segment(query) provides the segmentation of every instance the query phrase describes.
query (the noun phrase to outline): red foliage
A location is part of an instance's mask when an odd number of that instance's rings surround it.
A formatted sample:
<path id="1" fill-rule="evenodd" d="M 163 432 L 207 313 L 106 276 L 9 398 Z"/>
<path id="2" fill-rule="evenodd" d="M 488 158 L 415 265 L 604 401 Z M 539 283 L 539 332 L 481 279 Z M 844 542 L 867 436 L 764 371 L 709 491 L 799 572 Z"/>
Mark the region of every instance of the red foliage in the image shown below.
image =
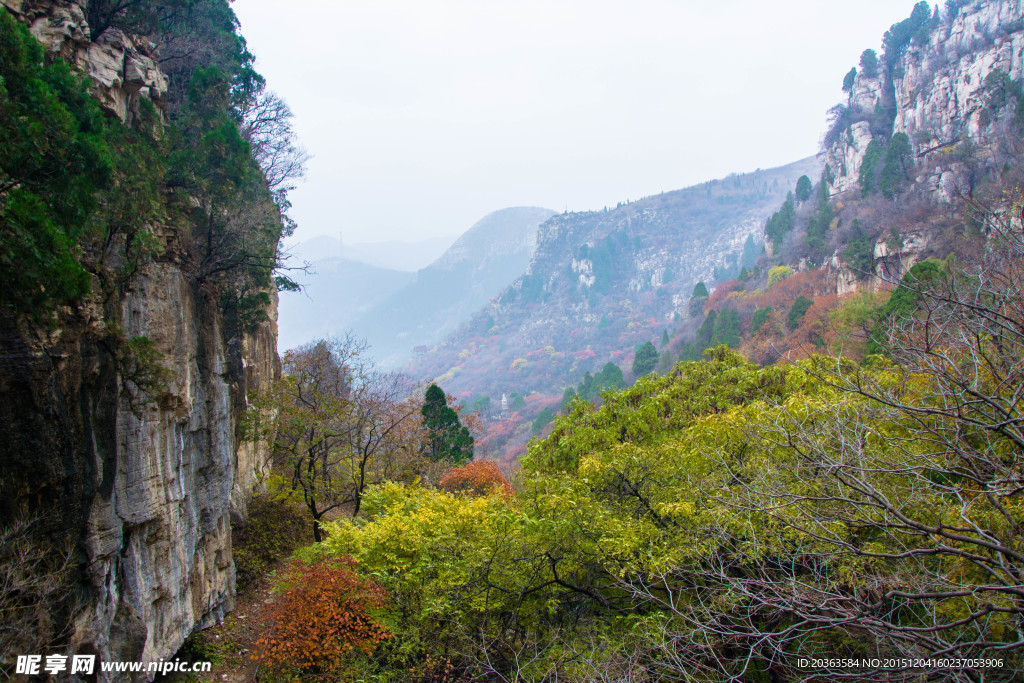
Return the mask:
<path id="1" fill-rule="evenodd" d="M 348 557 L 323 560 L 314 564 L 308 564 L 296 559 L 285 569 L 277 584 L 285 589 L 275 600 L 270 609 L 269 620 L 269 634 L 256 642 L 262 653 L 253 656 L 272 664 L 298 668 L 304 672 L 338 674 L 344 670 L 346 657 L 355 651 L 371 654 L 380 643 L 390 638 L 391 634 L 372 617 L 385 605 L 384 591 L 375 583 L 360 576 L 355 570 L 355 561 Z"/>
<path id="2" fill-rule="evenodd" d="M 497 466 L 493 463 L 488 461 L 474 461 L 462 466 L 450 469 L 443 474 L 439 482 L 439 488 L 451 492 L 467 493 L 474 495 L 484 495 L 492 493 L 497 493 L 505 497 L 511 496 L 514 492 L 512 485 Z"/>

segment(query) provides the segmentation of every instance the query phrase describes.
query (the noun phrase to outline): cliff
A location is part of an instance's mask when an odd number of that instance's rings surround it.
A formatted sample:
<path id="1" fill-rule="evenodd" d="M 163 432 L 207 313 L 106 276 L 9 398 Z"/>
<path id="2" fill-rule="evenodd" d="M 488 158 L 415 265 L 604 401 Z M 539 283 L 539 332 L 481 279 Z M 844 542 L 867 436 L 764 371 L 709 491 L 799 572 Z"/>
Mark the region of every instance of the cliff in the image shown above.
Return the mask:
<path id="1" fill-rule="evenodd" d="M 154 660 L 171 657 L 192 631 L 220 620 L 235 604 L 230 525 L 232 515 L 244 517 L 246 499 L 264 465 L 266 453 L 240 438 L 240 420 L 248 395 L 280 374 L 276 348 L 276 292 L 261 294 L 255 315 L 244 318 L 233 292 L 245 291 L 212 274 L 209 255 L 196 252 L 198 225 L 191 222 L 204 201 L 199 193 L 173 195 L 165 186 L 156 199 L 158 220 L 146 225 L 147 258 L 131 262 L 132 241 L 111 231 L 104 261 L 89 261 L 90 294 L 49 311 L 43 322 L 6 307 L 0 309 L 0 493 L 0 522 L 26 521 L 32 542 L 70 551 L 72 583 L 67 601 L 52 606 L 55 637 L 55 652 L 97 654 L 100 660 Z M 83 5 L 77 2 L 2 0 L 4 7 L 44 45 L 47 62 L 64 59 L 89 77 L 92 93 L 109 115 L 131 127 L 142 109 L 156 109 L 158 122 L 167 120 L 168 77 L 157 68 L 158 50 L 148 38 L 111 27 L 92 37 Z M 93 245 L 80 243 L 79 252 L 86 261 Z M 97 213 L 114 211 L 101 200 Z"/>
<path id="2" fill-rule="evenodd" d="M 952 201 L 958 190 L 969 192 L 986 170 L 996 169 L 1019 150 L 1007 134 L 1015 114 L 1013 98 L 998 97 L 1001 84 L 993 82 L 992 73 L 1003 73 L 1013 82 L 1024 76 L 1024 7 L 1020 0 L 972 0 L 946 4 L 937 16 L 925 10 L 916 25 L 905 25 L 903 31 L 914 35 L 899 36 L 899 24 L 890 30 L 885 51 L 874 73 L 861 66 L 849 92 L 848 101 L 834 112 L 833 130 L 826 137 L 826 159 L 834 173 L 833 192 L 845 193 L 860 189 L 862 167 L 872 139 L 886 146 L 893 135 L 904 132 L 912 144 L 914 160 L 914 187 L 935 201 Z"/>

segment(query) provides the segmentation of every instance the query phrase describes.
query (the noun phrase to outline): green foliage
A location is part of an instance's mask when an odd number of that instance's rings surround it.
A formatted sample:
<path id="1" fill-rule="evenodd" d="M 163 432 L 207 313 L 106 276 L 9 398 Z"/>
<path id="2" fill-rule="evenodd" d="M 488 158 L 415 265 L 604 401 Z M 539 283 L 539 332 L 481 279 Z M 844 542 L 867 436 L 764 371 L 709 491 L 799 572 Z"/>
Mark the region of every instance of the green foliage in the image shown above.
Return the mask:
<path id="1" fill-rule="evenodd" d="M 766 236 L 773 242 L 776 252 L 780 246 L 783 239 L 793 228 L 795 224 L 796 214 L 793 194 L 790 193 L 778 212 L 774 213 L 768 220 L 766 224 L 765 231 Z"/>
<path id="2" fill-rule="evenodd" d="M 795 190 L 795 197 L 798 202 L 803 202 L 810 198 L 813 188 L 812 180 L 806 175 L 802 175 L 797 182 Z"/>
<path id="3" fill-rule="evenodd" d="M 473 459 L 474 440 L 467 427 L 463 426 L 456 411 L 448 406 L 447 398 L 443 390 L 435 384 L 431 384 L 425 392 L 425 399 L 421 412 L 424 424 L 428 432 L 425 454 L 434 461 L 445 460 L 456 465 Z"/>
<path id="4" fill-rule="evenodd" d="M 787 321 L 790 329 L 794 330 L 799 326 L 811 305 L 813 304 L 813 300 L 807 298 L 801 295 L 796 299 L 791 307 L 787 317 Z"/>
<path id="5" fill-rule="evenodd" d="M 656 348 L 652 342 L 648 341 L 641 345 L 635 354 L 631 369 L 634 377 L 642 377 L 653 371 L 657 364 L 659 355 Z"/>
<path id="6" fill-rule="evenodd" d="M 745 241 L 740 260 L 741 269 L 745 268 L 748 269 L 752 268 L 761 254 L 764 250 L 764 244 L 759 242 L 755 241 L 753 235 L 749 235 Z"/>
<path id="7" fill-rule="evenodd" d="M 851 67 L 851 69 L 844 78 L 842 86 L 842 90 L 848 93 L 852 93 L 853 88 L 858 71 L 856 67 Z"/>
<path id="8" fill-rule="evenodd" d="M 847 240 L 847 246 L 842 253 L 843 258 L 855 272 L 866 274 L 873 271 L 874 261 L 874 242 L 863 228 L 859 220 L 855 218 L 851 225 L 851 230 Z"/>
<path id="9" fill-rule="evenodd" d="M 701 314 L 708 297 L 709 293 L 704 282 L 700 281 L 695 286 L 688 304 L 688 312 L 690 317 L 695 317 Z"/>
<path id="10" fill-rule="evenodd" d="M 884 164 L 881 174 L 880 185 L 881 194 L 889 199 L 894 199 L 897 193 L 910 179 L 910 171 L 913 166 L 913 149 L 908 134 L 899 132 L 893 135 L 885 155 Z"/>
<path id="11" fill-rule="evenodd" d="M 875 177 L 878 165 L 883 158 L 885 152 L 882 144 L 876 139 L 872 139 L 869 144 L 864 154 L 859 172 L 859 181 L 862 197 L 866 197 L 871 194 L 876 185 Z"/>
<path id="12" fill-rule="evenodd" d="M 868 343 L 867 350 L 869 354 L 880 354 L 886 346 L 890 328 L 915 316 L 922 299 L 922 291 L 935 285 L 946 273 L 945 264 L 934 259 L 929 259 L 914 265 L 901 280 L 900 284 L 875 316 L 877 321 Z"/>
<path id="13" fill-rule="evenodd" d="M 512 393 L 510 396 L 510 410 L 514 411 L 518 411 L 523 410 L 526 406 L 525 399 L 520 395 L 516 393 Z"/>
<path id="14" fill-rule="evenodd" d="M 545 407 L 539 413 L 531 425 L 531 429 L 534 436 L 539 435 L 545 426 L 547 426 L 554 419 L 555 415 L 554 411 L 549 407 Z"/>
<path id="15" fill-rule="evenodd" d="M 756 334 L 761 328 L 767 320 L 769 313 L 773 310 L 769 307 L 760 308 L 755 311 L 751 319 L 751 330 L 752 334 Z"/>
<path id="16" fill-rule="evenodd" d="M 875 78 L 878 74 L 878 60 L 877 53 L 871 49 L 867 49 L 861 54 L 860 61 L 861 72 L 868 78 Z"/>
<path id="17" fill-rule="evenodd" d="M 0 14 L 0 198 L 0 274 L 4 282 L 0 304 L 38 319 L 48 316 L 55 305 L 75 303 L 90 292 L 90 276 L 84 251 L 103 244 L 107 230 L 115 229 L 96 214 L 101 201 L 123 206 L 118 193 L 129 193 L 129 200 L 141 200 L 132 213 L 115 218 L 128 218 L 127 231 L 138 231 L 151 210 L 146 201 L 155 194 L 150 177 L 139 172 L 137 181 L 115 191 L 115 184 L 152 163 L 142 148 L 153 145 L 104 115 L 96 101 L 89 94 L 87 80 L 59 59 L 45 65 L 42 48 L 36 39 L 6 11 Z"/>
<path id="18" fill-rule="evenodd" d="M 664 347 L 668 345 L 670 341 L 669 335 L 666 329 L 663 333 L 660 346 Z"/>
<path id="19" fill-rule="evenodd" d="M 740 320 L 737 312 L 730 308 L 724 308 L 717 317 L 713 331 L 711 342 L 710 346 L 716 346 L 724 344 L 731 348 L 735 348 L 739 346 L 740 340 Z"/>
<path id="20" fill-rule="evenodd" d="M 886 67 L 890 69 L 895 65 L 898 58 L 903 55 L 913 39 L 920 43 L 926 41 L 933 11 L 927 0 L 921 0 L 915 6 L 909 18 L 892 25 L 883 37 L 884 56 Z"/>

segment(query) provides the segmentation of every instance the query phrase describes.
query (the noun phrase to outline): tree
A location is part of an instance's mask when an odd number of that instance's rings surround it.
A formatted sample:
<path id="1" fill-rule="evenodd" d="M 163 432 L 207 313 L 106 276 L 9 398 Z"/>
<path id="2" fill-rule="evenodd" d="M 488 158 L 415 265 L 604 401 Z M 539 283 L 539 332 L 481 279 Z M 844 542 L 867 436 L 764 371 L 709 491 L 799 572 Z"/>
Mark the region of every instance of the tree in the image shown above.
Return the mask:
<path id="1" fill-rule="evenodd" d="M 621 367 L 610 361 L 603 366 L 602 371 L 598 374 L 597 379 L 602 388 L 606 389 L 613 390 L 625 387 L 624 376 Z"/>
<path id="2" fill-rule="evenodd" d="M 851 226 L 851 230 L 846 240 L 847 244 L 841 255 L 855 272 L 864 275 L 872 273 L 874 269 L 874 241 L 864 229 L 858 219 L 853 219 Z"/>
<path id="3" fill-rule="evenodd" d="M 424 426 L 427 430 L 427 439 L 424 449 L 424 454 L 434 461 L 444 460 L 456 464 L 472 460 L 473 454 L 474 440 L 467 427 L 461 424 L 458 413 L 448 405 L 448 400 L 442 389 L 435 384 L 431 384 L 426 391 L 425 398 L 421 411 Z"/>
<path id="4" fill-rule="evenodd" d="M 386 597 L 379 585 L 359 575 L 352 558 L 328 558 L 309 565 L 301 560 L 293 560 L 276 581 L 278 590 L 282 591 L 270 605 L 267 634 L 256 642 L 260 654 L 252 656 L 284 670 L 292 669 L 307 674 L 348 678 L 345 674 L 353 654 L 371 655 L 381 644 L 391 638 L 391 634 L 376 616 L 386 604 Z"/>
<path id="5" fill-rule="evenodd" d="M 474 461 L 447 471 L 441 476 L 438 486 L 441 490 L 457 493 L 464 493 L 472 495 L 484 495 L 497 494 L 507 497 L 513 495 L 514 491 L 512 485 L 498 467 L 493 462 L 485 461 Z"/>
<path id="6" fill-rule="evenodd" d="M 768 316 L 772 309 L 768 307 L 757 309 L 754 313 L 751 320 L 751 334 L 755 336 L 767 320 Z"/>
<path id="7" fill-rule="evenodd" d="M 539 435 L 543 428 L 554 419 L 555 415 L 554 411 L 549 407 L 545 407 L 540 412 L 532 423 L 531 427 L 533 435 Z"/>
<path id="8" fill-rule="evenodd" d="M 871 49 L 866 49 L 861 55 L 860 60 L 861 72 L 868 78 L 875 78 L 878 74 L 878 60 L 877 53 Z"/>
<path id="9" fill-rule="evenodd" d="M 652 342 L 648 341 L 642 344 L 636 351 L 632 365 L 632 372 L 634 376 L 638 378 L 646 375 L 654 370 L 657 364 L 659 355 L 656 348 Z"/>
<path id="10" fill-rule="evenodd" d="M 661 346 L 664 347 L 668 345 L 670 341 L 669 335 L 667 330 L 664 330 L 663 333 L 661 341 Z"/>
<path id="11" fill-rule="evenodd" d="M 711 346 L 717 346 L 720 344 L 725 344 L 732 348 L 738 347 L 740 342 L 740 323 L 738 314 L 733 308 L 724 308 L 717 318 L 715 324 L 711 342 Z"/>
<path id="12" fill-rule="evenodd" d="M 700 281 L 694 286 L 694 290 L 689 301 L 688 310 L 690 316 L 694 317 L 702 313 L 705 302 L 706 303 L 709 293 L 704 282 Z"/>
<path id="13" fill-rule="evenodd" d="M 322 340 L 284 354 L 282 379 L 253 400 L 246 417 L 247 438 L 269 440 L 275 464 L 287 471 L 290 487 L 300 497 L 312 516 L 314 541 L 322 542 L 321 523 L 326 513 L 350 504 L 354 514 L 358 514 L 363 494 L 370 485 L 405 475 L 415 476 L 423 437 L 417 426 L 418 403 L 412 399 L 413 385 L 402 375 L 378 372 L 360 359 L 366 345 L 352 337 Z"/>
<path id="14" fill-rule="evenodd" d="M 859 183 L 861 187 L 861 197 L 867 197 L 873 191 L 876 185 L 875 177 L 878 164 L 883 158 L 884 154 L 884 149 L 882 144 L 877 139 L 873 138 L 869 143 L 862 160 L 859 172 Z"/>
<path id="15" fill-rule="evenodd" d="M 793 194 L 790 192 L 779 211 L 773 214 L 766 223 L 765 229 L 765 233 L 768 239 L 772 241 L 776 251 L 780 247 L 783 239 L 793 228 L 795 224 L 796 213 Z"/>
<path id="16" fill-rule="evenodd" d="M 814 301 L 801 295 L 794 302 L 787 316 L 787 322 L 790 329 L 794 330 L 799 326 L 801 321 Z"/>
<path id="17" fill-rule="evenodd" d="M 880 191 L 887 199 L 894 199 L 897 193 L 910 178 L 910 172 L 913 162 L 913 150 L 909 136 L 905 133 L 899 132 L 893 135 L 885 155 L 880 181 Z"/>
<path id="18" fill-rule="evenodd" d="M 810 198 L 813 190 L 812 180 L 806 175 L 802 175 L 797 182 L 795 190 L 795 197 L 798 202 L 803 202 Z"/>
<path id="19" fill-rule="evenodd" d="M 847 93 L 852 93 L 853 87 L 858 73 L 856 67 L 852 67 L 850 71 L 845 76 L 843 81 L 842 90 Z"/>

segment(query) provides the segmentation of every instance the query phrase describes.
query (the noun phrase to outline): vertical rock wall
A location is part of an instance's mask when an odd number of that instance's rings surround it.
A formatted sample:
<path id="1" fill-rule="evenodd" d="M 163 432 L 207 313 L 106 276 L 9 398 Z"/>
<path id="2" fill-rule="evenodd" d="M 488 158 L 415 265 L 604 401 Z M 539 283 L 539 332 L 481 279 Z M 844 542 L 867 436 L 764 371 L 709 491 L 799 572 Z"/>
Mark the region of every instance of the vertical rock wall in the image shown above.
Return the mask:
<path id="1" fill-rule="evenodd" d="M 873 78 L 858 74 L 847 104 L 854 118 L 868 118 L 882 101 L 885 89 L 891 87 L 895 95 L 896 115 L 892 133 L 903 132 L 909 134 L 918 162 L 919 174 L 916 180 L 937 201 L 947 201 L 954 196 L 965 169 L 955 153 L 958 145 L 970 139 L 983 157 L 1006 139 L 1005 124 L 1013 115 L 1012 106 L 994 116 L 986 110 L 985 79 L 994 69 L 1000 69 L 1016 80 L 1024 74 L 1024 5 L 1021 0 L 967 0 L 955 18 L 944 17 L 939 26 L 933 27 L 927 45 L 911 45 L 894 66 L 891 84 L 880 65 L 878 76 Z M 845 192 L 859 188 L 859 173 L 866 148 L 873 136 L 868 122 L 861 120 L 851 124 L 826 151 L 826 157 L 835 175 L 834 191 Z"/>
<path id="2" fill-rule="evenodd" d="M 30 517 L 41 520 L 40 534 L 71 539 L 78 565 L 78 606 L 71 616 L 73 651 L 98 654 L 102 660 L 155 660 L 171 657 L 193 630 L 215 623 L 234 607 L 234 576 L 230 532 L 231 515 L 245 515 L 244 502 L 266 460 L 264 451 L 240 440 L 239 424 L 247 396 L 280 374 L 276 348 L 276 299 L 268 312 L 270 319 L 251 332 L 231 330 L 215 290 L 197 284 L 175 257 L 173 230 L 161 232 L 167 253 L 132 280 L 126 291 L 58 313 L 56 327 L 42 331 L 0 315 L 0 509 L 3 518 Z M 137 99 L 147 96 L 159 105 L 167 85 L 144 41 L 111 29 L 91 44 L 82 6 L 74 2 L 0 0 L 53 54 L 77 65 L 92 78 L 95 95 L 113 115 L 129 122 Z M 143 394 L 117 373 L 120 340 L 146 336 L 170 373 L 165 387 Z"/>

